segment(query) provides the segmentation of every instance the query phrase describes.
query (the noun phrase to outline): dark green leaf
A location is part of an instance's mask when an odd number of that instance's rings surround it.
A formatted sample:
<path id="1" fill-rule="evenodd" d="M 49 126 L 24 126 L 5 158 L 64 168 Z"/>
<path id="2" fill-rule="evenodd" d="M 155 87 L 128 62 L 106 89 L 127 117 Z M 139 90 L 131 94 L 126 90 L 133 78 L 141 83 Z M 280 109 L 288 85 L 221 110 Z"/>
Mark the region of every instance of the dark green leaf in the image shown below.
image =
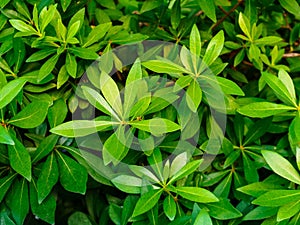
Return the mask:
<path id="1" fill-rule="evenodd" d="M 88 176 L 86 169 L 74 160 L 68 156 L 64 154 L 57 151 L 56 157 L 58 161 L 59 166 L 60 180 L 61 185 L 68 191 L 76 193 L 85 194 L 86 190 L 86 184 Z"/>

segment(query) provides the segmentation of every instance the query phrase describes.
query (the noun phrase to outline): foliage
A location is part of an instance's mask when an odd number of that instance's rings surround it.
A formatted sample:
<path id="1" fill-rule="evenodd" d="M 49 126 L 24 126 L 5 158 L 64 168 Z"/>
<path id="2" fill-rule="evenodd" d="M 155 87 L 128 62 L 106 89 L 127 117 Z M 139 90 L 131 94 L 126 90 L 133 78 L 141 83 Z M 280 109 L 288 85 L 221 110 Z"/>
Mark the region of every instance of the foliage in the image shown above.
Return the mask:
<path id="1" fill-rule="evenodd" d="M 298 0 L 261 1 L 247 0 L 147 0 L 143 1 L 133 0 L 44 0 L 1 0 L 0 8 L 0 224 L 80 224 L 85 225 L 104 224 L 196 224 L 264 224 L 299 224 L 300 212 L 300 91 L 299 66 L 300 8 Z"/>

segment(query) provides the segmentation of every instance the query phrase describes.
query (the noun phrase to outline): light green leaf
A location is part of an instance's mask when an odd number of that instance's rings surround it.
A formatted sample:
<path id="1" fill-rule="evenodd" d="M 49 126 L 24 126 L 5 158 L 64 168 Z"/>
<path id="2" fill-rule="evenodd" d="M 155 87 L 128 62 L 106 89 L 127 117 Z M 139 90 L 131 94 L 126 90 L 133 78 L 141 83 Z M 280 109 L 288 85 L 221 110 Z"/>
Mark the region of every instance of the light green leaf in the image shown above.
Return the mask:
<path id="1" fill-rule="evenodd" d="M 29 32 L 33 34 L 33 35 L 38 33 L 37 32 L 37 31 L 31 26 L 27 24 L 21 20 L 15 19 L 13 19 L 9 20 L 9 21 L 14 28 L 22 32 Z"/>
<path id="2" fill-rule="evenodd" d="M 170 120 L 162 118 L 154 118 L 152 119 L 147 120 L 135 121 L 129 122 L 130 125 L 138 129 L 146 131 L 151 133 L 155 135 L 160 135 L 166 133 L 175 131 L 181 129 L 181 126 L 175 123 Z"/>
<path id="3" fill-rule="evenodd" d="M 62 124 L 55 127 L 50 130 L 52 133 L 67 137 L 79 137 L 86 136 L 90 134 L 92 134 L 110 127 L 114 125 L 118 125 L 119 123 L 118 122 L 108 121 L 104 121 L 84 120 L 74 120 Z"/>
<path id="4" fill-rule="evenodd" d="M 135 194 L 139 194 L 141 191 L 142 183 L 142 179 L 140 179 L 140 178 L 128 175 L 120 175 L 111 180 L 112 182 L 117 188 L 126 193 Z"/>
<path id="5" fill-rule="evenodd" d="M 105 165 L 109 164 L 111 162 L 115 165 L 116 165 L 127 155 L 129 146 L 131 145 L 132 135 L 130 129 L 126 134 L 125 127 L 121 126 L 105 141 L 103 148 L 103 160 Z"/>
<path id="6" fill-rule="evenodd" d="M 282 205 L 279 209 L 277 215 L 277 221 L 282 221 L 288 219 L 292 217 L 297 213 L 299 213 L 300 209 L 300 200 L 299 200 L 286 204 L 287 205 Z"/>
<path id="7" fill-rule="evenodd" d="M 130 170 L 136 175 L 141 178 L 146 179 L 151 181 L 149 182 L 158 183 L 159 183 L 159 180 L 151 171 L 144 167 L 135 165 L 129 165 Z"/>
<path id="8" fill-rule="evenodd" d="M 268 164 L 274 172 L 290 181 L 295 183 L 300 184 L 300 176 L 299 174 L 289 161 L 279 154 L 280 153 L 264 150 L 263 149 L 262 154 Z"/>
<path id="9" fill-rule="evenodd" d="M 192 111 L 195 112 L 196 112 L 201 102 L 202 98 L 202 91 L 197 81 L 193 80 L 189 86 L 188 87 L 186 93 L 186 100 L 187 104 Z"/>
<path id="10" fill-rule="evenodd" d="M 154 207 L 157 202 L 158 202 L 163 191 L 163 189 L 160 189 L 156 190 L 151 190 L 144 194 L 142 194 L 135 207 L 132 217 L 135 217 L 144 213 L 148 211 Z"/>
<path id="11" fill-rule="evenodd" d="M 122 104 L 118 87 L 114 80 L 107 74 L 104 72 L 102 72 L 100 76 L 100 83 L 101 87 L 100 88 L 103 95 L 107 101 L 111 106 L 117 113 L 121 118 L 123 114 L 123 111 Z"/>
<path id="12" fill-rule="evenodd" d="M 274 45 L 283 40 L 281 37 L 273 36 L 266 36 L 268 37 L 263 37 L 256 40 L 254 41 L 256 42 L 254 42 L 256 46 L 265 45 Z"/>
<path id="13" fill-rule="evenodd" d="M 163 209 L 165 214 L 171 222 L 172 221 L 173 221 L 176 215 L 177 210 L 176 205 L 176 203 L 173 198 L 169 195 L 164 199 L 163 204 Z"/>
<path id="14" fill-rule="evenodd" d="M 67 32 L 67 40 L 66 40 L 68 43 L 68 39 L 69 40 L 75 36 L 78 31 L 80 27 L 81 23 L 80 21 L 76 21 L 75 23 L 71 24 L 71 25 Z"/>
<path id="15" fill-rule="evenodd" d="M 255 204 L 269 207 L 276 207 L 280 206 L 293 202 L 300 200 L 300 191 L 298 190 L 272 190 L 260 196 L 251 203 Z"/>
<path id="16" fill-rule="evenodd" d="M 194 202 L 205 203 L 215 202 L 219 201 L 217 197 L 211 192 L 203 188 L 197 187 L 176 187 L 177 194 L 184 198 Z"/>
<path id="17" fill-rule="evenodd" d="M 194 55 L 198 57 L 200 57 L 201 51 L 201 40 L 200 33 L 198 29 L 196 24 L 194 24 L 192 28 L 191 34 L 190 35 L 189 42 L 190 52 Z M 195 64 L 195 61 L 194 62 Z"/>
<path id="18" fill-rule="evenodd" d="M 284 85 L 288 91 L 292 99 L 296 99 L 295 89 L 293 81 L 290 76 L 285 70 L 281 69 L 280 69 L 278 73 L 278 77 L 279 79 Z"/>
<path id="19" fill-rule="evenodd" d="M 190 72 L 184 68 L 179 65 L 168 60 L 164 59 L 165 60 L 150 60 L 142 63 L 142 65 L 151 70 L 158 73 L 177 74 L 186 73 L 184 74 L 189 74 Z"/>
<path id="20" fill-rule="evenodd" d="M 213 225 L 213 224 L 208 212 L 207 213 L 206 209 L 201 209 L 200 213 L 197 216 L 193 225 Z"/>
<path id="21" fill-rule="evenodd" d="M 285 84 L 276 76 L 272 74 L 266 72 L 262 72 L 262 77 L 267 83 L 274 92 L 278 98 L 286 104 L 289 105 L 297 107 L 296 98 L 293 98 L 287 88 Z M 293 85 L 292 87 L 289 88 L 293 88 Z"/>
<path id="22" fill-rule="evenodd" d="M 187 176 L 196 170 L 200 165 L 203 161 L 201 158 L 200 160 L 196 160 L 191 162 L 187 164 L 176 173 L 175 174 L 170 180 L 168 183 L 169 184 L 171 184 L 176 181 L 186 176 Z"/>
<path id="23" fill-rule="evenodd" d="M 65 67 L 69 75 L 70 73 L 71 77 L 76 78 L 77 70 L 77 62 L 75 56 L 67 52 L 66 56 L 66 60 Z"/>
<path id="24" fill-rule="evenodd" d="M 38 126 L 44 121 L 46 117 L 48 112 L 49 102 L 39 101 L 34 101 L 28 105 L 22 110 L 8 121 L 8 123 L 21 128 L 33 128 Z"/>
<path id="25" fill-rule="evenodd" d="M 176 156 L 172 162 L 170 169 L 170 175 L 171 177 L 175 175 L 178 172 L 186 165 L 188 161 L 187 154 L 188 153 L 184 152 Z"/>
<path id="26" fill-rule="evenodd" d="M 204 65 L 205 63 L 204 67 L 209 66 L 217 59 L 221 52 L 223 48 L 224 44 L 224 34 L 223 30 L 221 30 L 211 39 L 208 45 L 205 53 L 203 59 Z M 200 71 L 202 71 L 201 69 Z"/>
<path id="27" fill-rule="evenodd" d="M 242 107 L 237 110 L 240 114 L 255 118 L 262 118 L 271 116 L 286 112 L 290 110 L 296 110 L 296 108 L 289 106 L 274 103 L 266 102 L 254 102 L 256 103 L 251 103 Z"/>
<path id="28" fill-rule="evenodd" d="M 60 182 L 63 187 L 68 191 L 76 193 L 85 194 L 86 190 L 86 185 L 88 177 L 87 171 L 84 167 L 68 156 L 57 151 L 56 152 L 56 159 L 58 160 L 60 177 Z"/>
<path id="29" fill-rule="evenodd" d="M 78 57 L 84 59 L 91 60 L 95 60 L 99 58 L 98 54 L 96 53 L 92 50 L 87 48 L 75 47 L 71 47 L 67 49 L 69 50 L 68 51 Z"/>
<path id="30" fill-rule="evenodd" d="M 4 108 L 7 105 L 17 96 L 22 89 L 26 82 L 26 80 L 21 78 L 20 78 L 9 82 L 1 88 L 0 93 L 0 109 Z"/>
<path id="31" fill-rule="evenodd" d="M 0 143 L 4 144 L 13 145 L 14 145 L 14 141 L 13 140 L 10 136 L 6 129 L 1 125 L 0 126 Z"/>
<path id="32" fill-rule="evenodd" d="M 274 207 L 269 207 L 259 206 L 252 210 L 243 217 L 243 220 L 247 221 L 248 220 L 259 220 L 268 218 L 276 214 L 278 210 L 278 209 Z"/>
<path id="33" fill-rule="evenodd" d="M 43 166 L 38 178 L 37 183 L 38 202 L 39 204 L 48 196 L 52 189 L 55 184 L 57 183 L 59 176 L 58 166 L 54 153 L 52 153 L 52 154 L 48 156 L 46 162 L 44 162 Z"/>
<path id="34" fill-rule="evenodd" d="M 13 135 L 12 137 L 15 143 L 15 145 L 9 145 L 7 146 L 8 150 L 8 155 L 11 167 L 18 173 L 21 175 L 29 181 L 31 180 L 31 159 L 29 153 L 22 143 L 16 138 Z"/>
<path id="35" fill-rule="evenodd" d="M 133 82 L 137 81 L 141 79 L 142 79 L 142 73 L 141 62 L 139 58 L 137 58 L 133 64 L 130 70 L 126 79 L 126 86 Z"/>
<path id="36" fill-rule="evenodd" d="M 91 104 L 101 111 L 109 115 L 111 115 L 118 120 L 120 120 L 119 117 L 107 102 L 100 94 L 100 93 L 91 88 L 86 86 L 82 86 L 82 89 L 85 96 L 90 103 Z"/>
<path id="37" fill-rule="evenodd" d="M 250 23 L 249 19 L 242 13 L 240 11 L 239 16 L 238 22 L 241 29 L 244 33 L 249 39 L 252 39 L 250 31 L 251 30 Z"/>
<path id="38" fill-rule="evenodd" d="M 93 28 L 91 32 L 88 35 L 86 39 L 86 41 L 82 47 L 84 47 L 84 48 L 89 46 L 100 40 L 105 35 L 107 31 L 111 28 L 112 24 L 111 22 L 107 23 L 104 23 L 100 24 Z"/>

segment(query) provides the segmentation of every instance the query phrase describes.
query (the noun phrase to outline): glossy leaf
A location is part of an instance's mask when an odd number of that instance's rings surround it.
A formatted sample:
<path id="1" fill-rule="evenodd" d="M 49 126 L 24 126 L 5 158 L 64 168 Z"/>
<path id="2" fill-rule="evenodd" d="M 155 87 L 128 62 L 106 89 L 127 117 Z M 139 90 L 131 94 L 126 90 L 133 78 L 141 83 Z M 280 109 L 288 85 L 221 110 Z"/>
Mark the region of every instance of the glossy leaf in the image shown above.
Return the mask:
<path id="1" fill-rule="evenodd" d="M 22 128 L 33 128 L 38 126 L 44 121 L 46 117 L 48 112 L 49 102 L 39 101 L 33 101 L 33 102 L 29 104 L 22 110 L 17 114 L 9 120 L 9 123 L 15 126 Z"/>
<path id="2" fill-rule="evenodd" d="M 300 184 L 300 175 L 290 163 L 289 161 L 276 152 L 274 152 L 265 150 L 261 152 L 263 153 L 262 154 L 268 164 L 274 172 L 283 177 L 295 183 Z"/>
<path id="3" fill-rule="evenodd" d="M 21 78 L 11 81 L 3 87 L 1 88 L 0 93 L 0 109 L 4 108 L 7 105 L 17 96 L 22 89 L 26 82 L 26 80 Z"/>
<path id="4" fill-rule="evenodd" d="M 173 221 L 176 215 L 177 210 L 176 205 L 176 203 L 173 198 L 169 195 L 164 199 L 163 204 L 163 208 L 165 215 L 170 219 L 168 220 Z"/>
<path id="5" fill-rule="evenodd" d="M 194 202 L 207 203 L 211 202 L 215 202 L 219 201 L 217 197 L 214 194 L 207 190 L 203 188 L 197 187 L 177 187 L 176 190 L 178 195 L 182 196 L 184 198 Z"/>

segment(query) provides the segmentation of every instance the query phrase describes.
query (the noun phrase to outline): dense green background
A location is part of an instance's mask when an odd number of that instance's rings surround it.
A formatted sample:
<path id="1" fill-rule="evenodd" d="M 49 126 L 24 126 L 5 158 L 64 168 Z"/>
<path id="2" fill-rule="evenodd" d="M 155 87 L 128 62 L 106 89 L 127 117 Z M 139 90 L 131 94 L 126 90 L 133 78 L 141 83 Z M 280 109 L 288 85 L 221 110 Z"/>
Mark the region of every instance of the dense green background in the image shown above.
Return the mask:
<path id="1" fill-rule="evenodd" d="M 300 8 L 298 0 L 148 0 L 77 0 L 0 0 L 0 225 L 42 224 L 95 225 L 116 224 L 121 225 L 168 224 L 172 225 L 193 224 L 197 225 L 230 224 L 296 225 L 300 223 L 300 132 L 300 87 L 299 66 Z M 146 40 L 172 42 L 174 47 L 140 48 L 138 58 L 133 65 L 125 65 L 112 50 L 125 44 L 138 43 Z M 222 126 L 218 115 L 226 115 L 226 128 Z M 162 51 L 164 58 L 151 58 L 157 51 Z M 89 151 L 79 151 L 79 143 Z M 222 98 L 211 102 L 211 95 Z M 94 60 L 98 68 L 89 69 Z M 109 74 L 114 68 L 119 72 L 111 76 Z M 133 145 L 140 146 L 140 151 L 135 151 Z M 95 145 L 100 138 L 103 145 Z M 82 120 L 75 122 L 74 115 Z M 124 164 L 131 165 L 124 170 Z M 96 119 L 93 113 L 96 107 Z M 209 140 L 214 140 L 212 147 Z"/>

